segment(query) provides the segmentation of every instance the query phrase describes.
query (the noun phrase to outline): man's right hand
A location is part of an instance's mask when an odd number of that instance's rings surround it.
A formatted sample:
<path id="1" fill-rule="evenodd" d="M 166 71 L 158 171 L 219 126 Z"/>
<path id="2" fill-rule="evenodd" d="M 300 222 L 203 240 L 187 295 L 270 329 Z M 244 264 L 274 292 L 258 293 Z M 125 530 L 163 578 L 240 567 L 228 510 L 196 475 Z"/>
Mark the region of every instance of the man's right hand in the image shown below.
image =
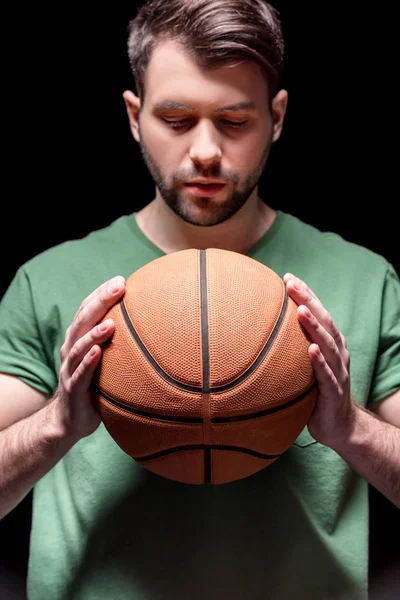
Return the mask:
<path id="1" fill-rule="evenodd" d="M 83 301 L 72 323 L 67 329 L 60 353 L 61 360 L 58 387 L 50 402 L 47 396 L 13 375 L 0 372 L 0 519 L 10 512 L 26 495 L 32 488 L 80 439 L 93 433 L 100 424 L 100 418 L 93 404 L 92 378 L 101 358 L 101 345 L 114 333 L 115 325 L 112 320 L 106 322 L 107 327 L 103 330 L 102 323 L 109 309 L 120 300 L 125 291 L 125 280 L 119 276 L 104 283 Z"/>
<path id="2" fill-rule="evenodd" d="M 93 376 L 101 358 L 102 351 L 101 346 L 113 333 L 115 329 L 115 323 L 110 319 L 100 322 L 112 306 L 121 299 L 125 291 L 125 281 L 123 277 L 117 276 L 101 285 L 81 303 L 72 323 L 66 331 L 64 342 L 60 350 L 61 361 L 59 375 L 59 383 L 52 402 L 53 416 L 65 430 L 67 435 L 74 437 L 78 440 L 89 435 L 95 431 L 100 424 L 100 418 L 93 404 L 93 390 L 91 385 Z"/>

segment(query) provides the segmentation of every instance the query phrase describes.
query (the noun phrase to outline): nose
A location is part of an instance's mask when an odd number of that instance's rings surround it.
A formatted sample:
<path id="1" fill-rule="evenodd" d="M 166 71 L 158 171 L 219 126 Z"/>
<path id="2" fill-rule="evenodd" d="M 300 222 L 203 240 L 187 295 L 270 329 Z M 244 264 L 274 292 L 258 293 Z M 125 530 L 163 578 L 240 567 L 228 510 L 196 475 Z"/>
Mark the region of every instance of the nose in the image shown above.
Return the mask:
<path id="1" fill-rule="evenodd" d="M 194 133 L 194 137 L 191 146 L 189 155 L 191 160 L 196 164 L 200 164 L 205 167 L 209 167 L 220 162 L 222 155 L 220 136 L 211 123 L 203 122 L 198 124 Z"/>

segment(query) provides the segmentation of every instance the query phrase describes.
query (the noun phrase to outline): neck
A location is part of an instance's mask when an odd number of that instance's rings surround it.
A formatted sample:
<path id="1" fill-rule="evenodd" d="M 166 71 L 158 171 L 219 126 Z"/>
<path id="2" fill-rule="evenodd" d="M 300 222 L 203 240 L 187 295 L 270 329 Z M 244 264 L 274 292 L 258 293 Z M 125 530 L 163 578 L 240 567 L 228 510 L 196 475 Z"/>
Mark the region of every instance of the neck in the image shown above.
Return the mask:
<path id="1" fill-rule="evenodd" d="M 232 217 L 223 223 L 208 227 L 200 227 L 186 222 L 172 211 L 165 203 L 157 191 L 156 198 L 136 214 L 136 219 L 139 227 L 149 240 L 167 254 L 173 252 L 190 248 L 204 249 L 209 248 L 219 248 L 245 254 L 266 232 L 271 226 L 276 216 L 276 212 L 265 204 L 255 193 L 249 198 L 244 206 Z"/>

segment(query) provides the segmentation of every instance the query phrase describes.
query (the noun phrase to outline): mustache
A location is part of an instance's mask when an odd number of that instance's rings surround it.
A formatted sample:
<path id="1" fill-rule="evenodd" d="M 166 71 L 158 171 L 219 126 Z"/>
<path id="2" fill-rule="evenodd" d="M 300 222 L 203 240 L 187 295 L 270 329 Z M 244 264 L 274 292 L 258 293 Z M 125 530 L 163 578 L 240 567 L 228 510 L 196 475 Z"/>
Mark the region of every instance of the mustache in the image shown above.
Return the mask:
<path id="1" fill-rule="evenodd" d="M 198 178 L 213 178 L 221 180 L 228 182 L 237 183 L 239 182 L 240 178 L 237 174 L 232 172 L 224 173 L 219 169 L 211 169 L 207 170 L 203 170 L 199 171 L 176 172 L 172 174 L 171 179 L 172 184 L 181 183 L 186 181 L 190 181 L 195 180 Z"/>

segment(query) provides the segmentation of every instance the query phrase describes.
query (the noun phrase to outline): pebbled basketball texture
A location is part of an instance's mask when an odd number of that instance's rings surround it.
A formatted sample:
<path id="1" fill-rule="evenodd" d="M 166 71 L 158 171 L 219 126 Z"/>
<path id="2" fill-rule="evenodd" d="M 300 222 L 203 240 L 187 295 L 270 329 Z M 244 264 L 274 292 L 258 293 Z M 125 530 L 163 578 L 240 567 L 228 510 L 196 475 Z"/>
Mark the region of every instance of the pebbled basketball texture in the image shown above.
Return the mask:
<path id="1" fill-rule="evenodd" d="M 114 320 L 117 328 L 110 341 L 105 344 L 95 379 L 98 388 L 97 405 L 102 420 L 109 433 L 122 450 L 147 469 L 163 477 L 187 484 L 223 484 L 247 477 L 269 465 L 288 449 L 307 423 L 316 400 L 316 383 L 308 353 L 309 339 L 296 317 L 297 305 L 287 294 L 283 280 L 272 270 L 252 258 L 231 251 L 216 249 L 189 249 L 165 255 L 143 266 L 127 279 L 125 296 L 104 316 Z"/>

